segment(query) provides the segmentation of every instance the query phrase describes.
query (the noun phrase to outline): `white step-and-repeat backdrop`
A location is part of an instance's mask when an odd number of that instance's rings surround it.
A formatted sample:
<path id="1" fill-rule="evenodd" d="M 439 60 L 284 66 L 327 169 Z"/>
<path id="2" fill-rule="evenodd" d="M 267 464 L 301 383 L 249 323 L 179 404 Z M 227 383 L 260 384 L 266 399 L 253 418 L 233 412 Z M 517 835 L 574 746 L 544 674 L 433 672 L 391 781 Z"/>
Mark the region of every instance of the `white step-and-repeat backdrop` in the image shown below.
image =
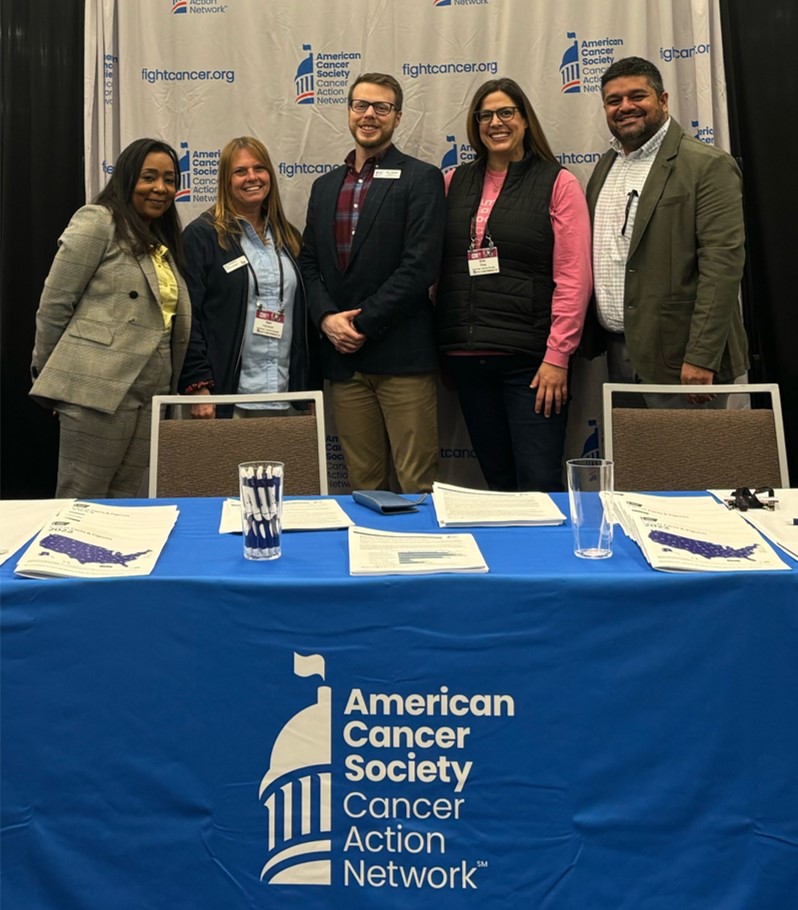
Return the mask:
<path id="1" fill-rule="evenodd" d="M 644 56 L 661 68 L 673 115 L 698 139 L 729 149 L 718 0 L 561 0 L 553 4 L 520 0 L 407 0 L 362 4 L 344 0 L 86 0 L 85 175 L 87 199 L 102 187 L 121 149 L 140 135 L 164 138 L 180 153 L 182 180 L 177 202 L 184 225 L 214 202 L 219 150 L 234 136 L 254 134 L 266 144 L 278 173 L 281 194 L 290 217 L 300 229 L 304 226 L 306 202 L 313 179 L 340 164 L 352 144 L 347 127 L 346 95 L 350 81 L 362 72 L 379 71 L 396 75 L 405 90 L 404 115 L 394 140 L 399 147 L 446 170 L 472 158 L 464 119 L 471 95 L 482 82 L 499 75 L 515 78 L 529 95 L 556 155 L 584 184 L 610 139 L 600 103 L 600 75 L 613 61 L 629 55 Z M 568 454 L 592 453 L 597 449 L 601 363 L 575 363 Z M 442 478 L 465 483 L 480 483 L 479 469 L 461 424 L 454 395 L 441 389 Z M 331 492 L 347 489 L 346 475 L 333 427 L 329 440 Z"/>

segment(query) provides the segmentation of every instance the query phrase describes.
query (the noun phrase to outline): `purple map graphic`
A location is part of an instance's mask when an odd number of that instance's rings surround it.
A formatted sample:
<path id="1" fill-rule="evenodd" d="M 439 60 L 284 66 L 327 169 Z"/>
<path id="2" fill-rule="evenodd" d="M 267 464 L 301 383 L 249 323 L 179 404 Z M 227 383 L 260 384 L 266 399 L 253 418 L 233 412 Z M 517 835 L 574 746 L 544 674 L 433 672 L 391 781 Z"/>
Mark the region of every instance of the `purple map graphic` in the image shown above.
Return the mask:
<path id="1" fill-rule="evenodd" d="M 707 541 L 698 540 L 662 531 L 653 530 L 649 534 L 650 540 L 668 547 L 684 550 L 707 559 L 720 558 L 726 559 L 731 558 L 750 558 L 757 547 L 757 544 L 736 548 L 725 546 Z"/>
<path id="2" fill-rule="evenodd" d="M 151 551 L 149 550 L 128 554 L 124 554 L 57 534 L 50 534 L 40 541 L 41 546 L 53 551 L 62 553 L 82 564 L 94 563 L 99 564 L 112 563 L 127 567 L 128 562 L 136 559 Z"/>

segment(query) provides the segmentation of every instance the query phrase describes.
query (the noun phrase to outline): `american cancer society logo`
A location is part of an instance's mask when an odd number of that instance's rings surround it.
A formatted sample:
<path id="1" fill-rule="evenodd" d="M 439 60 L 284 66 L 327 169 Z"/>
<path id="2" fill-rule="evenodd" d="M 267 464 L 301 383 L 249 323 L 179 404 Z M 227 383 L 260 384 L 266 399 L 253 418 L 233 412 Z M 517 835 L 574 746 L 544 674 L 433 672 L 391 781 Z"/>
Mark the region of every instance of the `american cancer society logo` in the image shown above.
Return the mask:
<path id="1" fill-rule="evenodd" d="M 193 14 L 218 15 L 227 13 L 228 7 L 228 3 L 221 3 L 216 0 L 168 0 L 173 15 L 184 14 Z"/>
<path id="2" fill-rule="evenodd" d="M 417 890 L 479 890 L 482 875 L 489 875 L 489 860 L 475 857 L 475 822 L 470 812 L 472 773 L 487 753 L 471 739 L 483 724 L 491 725 L 497 719 L 510 734 L 516 711 L 514 697 L 508 694 L 457 692 L 442 684 L 427 692 L 370 691 L 353 686 L 336 708 L 331 686 L 325 684 L 326 666 L 322 654 L 294 655 L 294 674 L 299 677 L 320 677 L 314 699 L 287 720 L 274 739 L 268 764 L 257 794 L 266 814 L 266 854 L 259 878 L 268 885 L 341 885 L 346 888 L 403 888 Z"/>
<path id="3" fill-rule="evenodd" d="M 180 141 L 179 146 L 180 186 L 175 197 L 175 202 L 211 204 L 215 202 L 217 194 L 217 177 L 218 167 L 221 149 L 192 149 L 188 141 Z"/>
<path id="4" fill-rule="evenodd" d="M 316 701 L 293 716 L 283 727 L 273 745 L 269 767 L 260 784 L 259 797 L 268 814 L 268 845 L 267 858 L 260 875 L 261 879 L 271 884 L 314 885 L 330 885 L 331 876 L 331 688 L 321 684 L 316 690 Z M 304 656 L 294 653 L 294 673 L 301 677 L 317 676 L 325 680 L 325 662 L 323 656 L 317 654 Z"/>
<path id="5" fill-rule="evenodd" d="M 571 41 L 564 53 L 560 65 L 561 83 L 561 93 L 571 94 L 585 92 L 599 92 L 602 73 L 615 61 L 617 49 L 624 45 L 623 39 L 607 36 L 596 39 L 579 40 L 576 32 L 567 32 L 567 38 Z"/>
<path id="6" fill-rule="evenodd" d="M 694 138 L 707 144 L 712 145 L 714 144 L 714 127 L 711 125 L 702 125 L 700 121 L 692 119 L 691 122 L 692 134 Z"/>
<path id="7" fill-rule="evenodd" d="M 469 143 L 458 143 L 456 135 L 446 135 L 445 140 L 447 147 L 440 162 L 440 169 L 444 175 L 455 169 L 458 165 L 475 160 L 475 154 L 473 149 Z"/>
<path id="8" fill-rule="evenodd" d="M 302 49 L 306 54 L 298 65 L 294 79 L 296 104 L 346 104 L 352 64 L 362 60 L 362 55 L 358 52 L 343 51 L 314 53 L 311 44 L 303 44 Z"/>

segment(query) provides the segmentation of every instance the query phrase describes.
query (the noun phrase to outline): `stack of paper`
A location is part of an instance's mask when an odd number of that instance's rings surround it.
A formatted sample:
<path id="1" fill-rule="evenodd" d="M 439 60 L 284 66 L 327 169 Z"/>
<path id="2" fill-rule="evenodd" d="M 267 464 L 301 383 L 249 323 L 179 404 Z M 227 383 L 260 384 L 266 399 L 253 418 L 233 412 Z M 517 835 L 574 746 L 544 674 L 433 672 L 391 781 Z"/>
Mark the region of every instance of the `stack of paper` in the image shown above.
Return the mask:
<path id="1" fill-rule="evenodd" d="M 493 492 L 476 490 L 440 483 L 433 483 L 433 500 L 439 526 L 444 527 L 468 526 L 475 527 L 502 526 L 529 526 L 560 525 L 565 522 L 565 518 L 548 494 L 537 492 Z"/>
<path id="2" fill-rule="evenodd" d="M 767 541 L 736 512 L 730 511 L 723 505 L 708 497 L 670 497 L 632 493 L 615 493 L 613 497 L 615 521 L 620 524 L 627 535 L 638 544 L 650 565 L 656 569 L 670 571 L 727 571 L 789 569 L 779 558 Z"/>
<path id="3" fill-rule="evenodd" d="M 434 574 L 439 573 L 486 573 L 488 568 L 473 536 L 469 534 L 420 534 L 387 532 L 358 527 L 350 527 L 348 532 L 350 575 Z"/>
<path id="4" fill-rule="evenodd" d="M 355 524 L 345 513 L 338 502 L 332 499 L 292 499 L 283 501 L 282 512 L 282 531 L 315 530 L 329 530 L 344 529 Z M 228 498 L 223 504 L 219 533 L 242 533 L 240 502 L 238 498 Z"/>
<path id="5" fill-rule="evenodd" d="M 47 500 L 0 500 L 0 565 L 41 529 L 45 522 L 56 516 L 60 511 L 73 503 L 74 499 L 51 499 Z"/>
<path id="6" fill-rule="evenodd" d="M 16 574 L 29 577 L 104 577 L 149 575 L 153 569 L 179 514 L 174 505 L 124 507 L 76 501 L 47 523 L 17 563 L 15 570 Z"/>

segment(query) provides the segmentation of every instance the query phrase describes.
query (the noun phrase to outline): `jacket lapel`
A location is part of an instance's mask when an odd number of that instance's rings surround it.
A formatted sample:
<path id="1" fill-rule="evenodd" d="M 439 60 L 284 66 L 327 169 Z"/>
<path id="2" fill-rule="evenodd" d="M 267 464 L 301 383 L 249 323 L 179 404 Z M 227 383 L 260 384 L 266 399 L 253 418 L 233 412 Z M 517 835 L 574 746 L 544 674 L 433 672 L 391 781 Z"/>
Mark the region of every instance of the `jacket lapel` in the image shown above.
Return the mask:
<path id="1" fill-rule="evenodd" d="M 137 260 L 156 300 L 160 304 L 160 291 L 156 271 L 149 254 L 148 254 Z"/>
<path id="2" fill-rule="evenodd" d="M 377 178 L 373 179 L 369 188 L 363 208 L 359 218 L 352 245 L 349 261 L 350 266 L 369 233 L 384 201 L 394 184 L 404 179 L 404 175 L 397 180 Z M 378 166 L 379 169 L 395 169 L 402 170 L 401 166 L 404 162 L 404 156 L 394 148 L 390 148 L 382 159 Z"/>
<path id="3" fill-rule="evenodd" d="M 633 255 L 639 245 L 651 218 L 659 202 L 673 168 L 673 161 L 677 154 L 682 134 L 682 129 L 677 122 L 671 118 L 671 123 L 646 180 L 644 187 L 639 200 L 629 251 L 629 258 Z"/>
<path id="4" fill-rule="evenodd" d="M 319 252 L 329 256 L 329 261 L 339 272 L 341 271 L 338 259 L 336 237 L 335 231 L 337 203 L 343 181 L 347 172 L 346 167 L 342 166 L 338 170 L 333 172 L 339 178 L 322 184 L 323 188 L 319 195 L 318 202 L 317 223 L 324 226 L 316 240 Z"/>
<path id="5" fill-rule="evenodd" d="M 587 199 L 591 221 L 592 222 L 598 197 L 601 189 L 616 158 L 616 154 L 612 149 L 603 155 L 596 166 L 594 174 L 588 184 Z"/>

